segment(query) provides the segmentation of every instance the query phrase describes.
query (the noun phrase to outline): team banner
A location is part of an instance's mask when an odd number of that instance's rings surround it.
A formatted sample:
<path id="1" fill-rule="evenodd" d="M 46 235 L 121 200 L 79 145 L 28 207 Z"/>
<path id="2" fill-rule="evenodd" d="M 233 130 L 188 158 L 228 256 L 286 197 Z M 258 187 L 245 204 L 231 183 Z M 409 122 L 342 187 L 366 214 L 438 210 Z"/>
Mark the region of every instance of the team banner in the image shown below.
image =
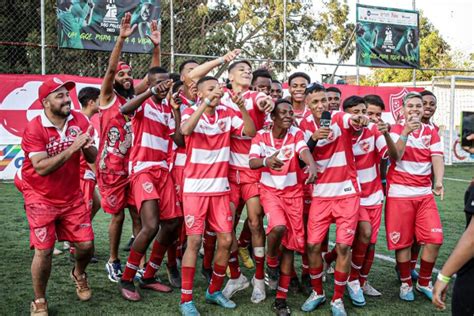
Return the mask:
<path id="1" fill-rule="evenodd" d="M 356 47 L 357 65 L 372 67 L 401 68 L 420 68 L 419 27 L 419 13 L 415 11 L 370 6 L 357 4 L 356 11 Z"/>
<path id="2" fill-rule="evenodd" d="M 84 49 L 93 50 L 111 51 L 119 34 L 121 20 L 125 13 L 130 12 L 132 16 L 131 21 L 131 26 L 136 25 L 135 30 L 130 37 L 126 39 L 122 51 L 133 53 L 146 53 L 152 50 L 153 46 L 151 40 L 146 36 L 150 34 L 151 20 L 159 20 L 160 14 L 160 0 L 57 0 L 58 46 L 64 48 Z"/>

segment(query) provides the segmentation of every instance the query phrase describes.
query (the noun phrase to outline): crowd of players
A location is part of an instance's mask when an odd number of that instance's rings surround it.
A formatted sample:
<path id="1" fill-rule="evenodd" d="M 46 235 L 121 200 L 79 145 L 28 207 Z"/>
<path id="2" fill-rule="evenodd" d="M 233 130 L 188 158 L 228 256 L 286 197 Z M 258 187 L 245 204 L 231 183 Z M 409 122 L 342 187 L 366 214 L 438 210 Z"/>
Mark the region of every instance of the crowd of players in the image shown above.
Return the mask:
<path id="1" fill-rule="evenodd" d="M 73 244 L 75 263 L 71 273 L 79 299 L 88 301 L 92 294 L 85 270 L 94 252 L 91 220 L 100 207 L 111 216 L 109 231 L 110 254 L 106 266 L 109 279 L 118 284 L 122 296 L 129 301 L 141 300 L 138 288 L 170 293 L 172 287 L 181 288 L 180 312 L 184 315 L 199 315 L 193 295 L 193 284 L 198 256 L 203 243 L 202 273 L 209 283 L 205 296 L 206 302 L 233 309 L 237 306 L 230 298 L 252 284 L 251 302 L 258 304 L 267 298 L 267 288 L 277 291 L 272 309 L 278 315 L 291 315 L 287 300 L 288 292 L 303 291 L 308 297 L 300 309 L 309 313 L 327 300 L 323 284 L 331 270 L 334 275 L 334 289 L 330 304 L 334 315 L 346 315 L 343 299 L 346 288 L 353 305 L 366 305 L 364 296 L 383 295 L 368 283 L 368 277 L 373 261 L 385 198 L 385 220 L 388 248 L 395 251 L 400 284 L 399 298 L 406 301 L 414 301 L 414 288 L 432 300 L 432 271 L 444 236 L 434 196 L 443 194 L 443 152 L 437 128 L 430 120 L 436 109 L 436 97 L 429 91 L 407 93 L 403 100 L 402 118 L 390 126 L 381 119 L 386 106 L 378 95 L 350 96 L 341 103 L 341 93 L 336 87 L 328 88 L 312 82 L 306 73 L 294 72 L 288 79 L 290 97 L 283 98 L 282 84 L 274 79 L 266 68 L 253 70 L 250 61 L 236 59 L 240 51 L 234 50 L 222 57 L 202 64 L 190 59 L 180 65 L 178 75 L 160 67 L 160 34 L 154 21 L 150 38 L 155 46 L 149 71 L 140 84 L 134 85 L 131 66 L 119 59 L 123 43 L 133 30 L 128 13 L 124 18 L 100 89 L 86 87 L 77 94 L 83 113 L 72 111 L 70 92 L 76 84 L 53 78 L 45 81 L 39 89 L 39 99 L 45 111 L 27 124 L 22 140 L 25 162 L 15 181 L 24 198 L 30 230 L 30 246 L 36 250 L 31 267 L 35 298 L 31 305 L 31 315 L 47 315 L 46 288 L 51 269 L 51 256 L 56 240 L 66 240 Z M 119 248 L 126 207 L 132 216 L 134 237 L 126 264 L 121 265 Z M 228 84 L 224 86 L 208 73 L 224 64 L 228 64 Z M 155 276 L 165 257 L 170 287 Z M 239 237 L 235 230 L 244 206 L 248 214 Z M 240 262 L 256 271 L 250 282 L 240 271 Z M 331 224 L 336 225 L 335 246 L 329 250 L 328 231 Z M 301 267 L 294 267 L 294 253 L 301 255 Z M 421 244 L 420 273 L 415 269 Z M 95 113 L 99 123 L 95 130 L 91 124 Z M 151 243 L 151 255 L 144 258 Z M 101 199 L 94 189 L 97 183 Z"/>

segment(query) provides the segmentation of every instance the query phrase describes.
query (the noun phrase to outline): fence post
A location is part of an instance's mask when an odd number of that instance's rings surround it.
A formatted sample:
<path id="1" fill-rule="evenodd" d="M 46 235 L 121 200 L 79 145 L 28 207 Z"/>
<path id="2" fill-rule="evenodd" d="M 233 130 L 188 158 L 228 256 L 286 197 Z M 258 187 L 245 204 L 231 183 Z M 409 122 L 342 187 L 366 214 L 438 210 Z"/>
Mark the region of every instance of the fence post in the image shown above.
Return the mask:
<path id="1" fill-rule="evenodd" d="M 41 14 L 40 12 L 41 18 L 41 74 L 45 76 L 46 70 L 45 51 L 45 5 L 44 0 L 41 0 L 40 4 L 40 8 Z"/>
<path id="2" fill-rule="evenodd" d="M 284 72 L 284 76 L 283 80 L 286 81 L 287 77 L 287 40 L 286 36 L 287 28 L 286 30 L 287 14 L 287 1 L 285 0 L 283 2 L 283 15 L 284 13 L 283 20 L 283 62 Z"/>
<path id="3" fill-rule="evenodd" d="M 174 57 L 175 59 L 174 52 L 174 17 L 173 0 L 170 0 L 170 71 L 173 72 L 174 72 L 174 66 L 175 62 Z"/>
<path id="4" fill-rule="evenodd" d="M 447 165 L 452 165 L 453 161 L 452 157 L 453 155 L 453 149 L 454 137 L 453 135 L 455 131 L 454 129 L 455 121 L 455 117 L 454 113 L 455 107 L 455 92 L 456 78 L 453 74 L 451 77 L 450 92 L 450 112 L 449 133 L 449 138 L 448 157 L 448 161 Z"/>
<path id="5" fill-rule="evenodd" d="M 414 68 L 413 71 L 412 75 L 412 79 L 414 87 L 416 87 L 416 68 Z M 416 0 L 413 0 L 412 3 L 413 10 L 416 10 Z"/>

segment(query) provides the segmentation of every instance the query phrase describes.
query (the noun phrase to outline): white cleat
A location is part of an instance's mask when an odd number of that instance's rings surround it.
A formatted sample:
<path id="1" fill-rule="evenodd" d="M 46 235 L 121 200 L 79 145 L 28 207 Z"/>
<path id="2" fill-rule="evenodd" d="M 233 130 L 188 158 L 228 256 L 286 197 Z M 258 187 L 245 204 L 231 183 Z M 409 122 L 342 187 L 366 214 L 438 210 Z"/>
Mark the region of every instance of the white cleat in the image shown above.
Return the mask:
<path id="1" fill-rule="evenodd" d="M 366 281 L 362 288 L 364 295 L 366 295 L 372 297 L 377 297 L 382 296 L 382 293 L 380 292 L 370 285 L 368 281 Z"/>
<path id="2" fill-rule="evenodd" d="M 245 289 L 249 287 L 250 283 L 246 277 L 241 272 L 241 275 L 236 279 L 229 279 L 223 291 L 222 292 L 224 296 L 228 299 L 229 299 L 237 292 Z"/>
<path id="3" fill-rule="evenodd" d="M 254 278 L 256 277 L 254 276 L 251 281 L 253 288 L 251 299 L 251 302 L 257 304 L 265 300 L 266 298 L 265 286 L 265 282 L 264 279 L 259 280 L 259 279 Z"/>

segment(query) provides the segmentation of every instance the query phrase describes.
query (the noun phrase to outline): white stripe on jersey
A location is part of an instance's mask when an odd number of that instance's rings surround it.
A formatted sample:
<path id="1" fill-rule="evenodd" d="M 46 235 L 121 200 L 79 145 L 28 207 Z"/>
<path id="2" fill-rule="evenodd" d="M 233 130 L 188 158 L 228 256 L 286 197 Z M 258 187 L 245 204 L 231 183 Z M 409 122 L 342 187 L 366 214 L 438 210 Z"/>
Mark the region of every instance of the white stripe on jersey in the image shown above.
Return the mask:
<path id="1" fill-rule="evenodd" d="M 339 126 L 335 123 L 333 123 L 330 128 L 331 128 L 331 130 L 330 134 L 327 139 L 319 139 L 316 145 L 318 147 L 322 147 L 334 142 L 339 137 L 342 135 L 342 132 Z"/>
<path id="2" fill-rule="evenodd" d="M 167 169 L 169 168 L 167 162 L 165 161 L 145 161 L 147 162 L 141 161 L 137 161 L 134 166 L 133 168 L 133 172 L 137 173 L 142 170 L 155 166 L 159 166 L 165 169 Z M 128 169 L 132 169 L 130 165 Z"/>
<path id="3" fill-rule="evenodd" d="M 186 161 L 186 154 L 182 153 L 177 153 L 175 160 L 175 166 L 183 166 L 184 168 Z"/>
<path id="4" fill-rule="evenodd" d="M 227 177 L 223 178 L 200 178 L 202 179 L 185 178 L 184 180 L 183 193 L 222 193 L 230 190 L 229 182 Z"/>
<path id="5" fill-rule="evenodd" d="M 341 151 L 342 152 L 338 152 L 334 153 L 332 157 L 328 159 L 322 160 L 317 160 L 316 162 L 317 170 L 319 173 L 323 173 L 328 168 L 335 167 L 339 167 L 346 166 L 347 164 L 345 152 Z"/>
<path id="6" fill-rule="evenodd" d="M 372 165 L 374 166 L 364 169 L 358 169 L 357 172 L 359 183 L 363 184 L 364 183 L 369 183 L 376 179 L 377 178 L 377 174 L 376 165 Z"/>
<path id="7" fill-rule="evenodd" d="M 293 186 L 298 184 L 297 173 L 295 172 L 289 172 L 288 174 L 284 175 L 271 175 L 270 173 L 266 172 L 262 172 L 261 177 L 261 183 L 269 187 L 276 188 L 274 189 L 282 190 L 287 187 Z"/>
<path id="8" fill-rule="evenodd" d="M 313 185 L 313 197 L 340 197 L 345 195 L 349 195 L 357 193 L 357 192 L 353 185 L 351 180 L 345 180 L 347 181 L 332 183 L 321 183 Z"/>
<path id="9" fill-rule="evenodd" d="M 168 152 L 169 141 L 160 137 L 144 132 L 143 132 L 140 146 L 158 150 L 159 150 L 166 153 Z"/>
<path id="10" fill-rule="evenodd" d="M 197 148 L 193 148 L 190 160 L 191 163 L 200 164 L 212 164 L 220 162 L 228 162 L 229 158 L 230 151 L 230 147 L 225 147 L 215 150 L 209 150 Z"/>
<path id="11" fill-rule="evenodd" d="M 360 204 L 363 206 L 371 206 L 378 205 L 383 203 L 384 195 L 382 191 L 383 190 L 378 190 L 378 191 L 366 197 L 361 197 L 360 200 Z"/>
<path id="12" fill-rule="evenodd" d="M 431 188 L 429 187 L 416 187 L 398 184 L 390 184 L 389 187 L 388 196 L 391 197 L 402 197 L 411 198 L 419 196 L 429 195 L 432 194 Z"/>
<path id="13" fill-rule="evenodd" d="M 431 166 L 432 166 L 431 162 L 418 162 L 401 160 L 396 162 L 395 170 L 401 172 L 405 172 L 414 175 L 426 176 L 431 174 Z"/>
<path id="14" fill-rule="evenodd" d="M 145 104 L 144 113 L 144 117 L 151 120 L 162 124 L 166 126 L 172 121 L 174 122 L 174 120 L 171 120 L 171 113 L 166 113 L 157 109 L 155 109 L 151 106 L 149 104 Z M 170 130 L 175 128 L 175 124 L 173 122 L 172 126 L 169 126 Z"/>
<path id="15" fill-rule="evenodd" d="M 249 154 L 245 154 L 233 152 L 231 150 L 230 154 L 230 158 L 231 156 L 229 163 L 232 166 L 239 167 L 250 168 L 249 165 Z"/>

